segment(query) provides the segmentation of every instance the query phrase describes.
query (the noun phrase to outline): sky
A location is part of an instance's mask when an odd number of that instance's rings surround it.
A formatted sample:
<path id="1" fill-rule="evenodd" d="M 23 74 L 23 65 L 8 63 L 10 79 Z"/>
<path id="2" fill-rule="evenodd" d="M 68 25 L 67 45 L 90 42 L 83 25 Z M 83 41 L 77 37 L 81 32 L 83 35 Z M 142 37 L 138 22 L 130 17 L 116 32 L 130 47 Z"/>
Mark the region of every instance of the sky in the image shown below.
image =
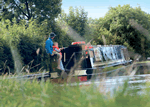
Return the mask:
<path id="1" fill-rule="evenodd" d="M 71 6 L 75 8 L 76 7 L 80 7 L 81 5 L 82 9 L 83 7 L 85 11 L 88 12 L 88 18 L 90 18 L 90 17 L 94 19 L 97 18 L 104 17 L 107 12 L 108 12 L 110 6 L 111 7 L 115 7 L 119 5 L 120 4 L 122 6 L 126 4 L 130 4 L 130 6 L 134 7 L 132 8 L 140 6 L 143 11 L 145 11 L 145 12 L 150 14 L 150 0 L 62 0 L 62 8 L 65 12 L 66 13 L 68 14 L 69 12 L 69 7 Z"/>

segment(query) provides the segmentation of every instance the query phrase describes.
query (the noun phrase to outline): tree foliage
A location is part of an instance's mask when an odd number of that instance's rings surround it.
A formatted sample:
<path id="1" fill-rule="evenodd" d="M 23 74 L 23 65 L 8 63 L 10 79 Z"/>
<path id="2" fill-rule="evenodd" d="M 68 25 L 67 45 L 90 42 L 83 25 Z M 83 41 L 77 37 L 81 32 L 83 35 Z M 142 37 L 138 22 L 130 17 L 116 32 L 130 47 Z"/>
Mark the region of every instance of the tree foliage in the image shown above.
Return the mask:
<path id="1" fill-rule="evenodd" d="M 150 31 L 150 24 L 148 16 L 144 11 L 142 11 L 140 7 L 133 8 L 129 5 L 126 5 L 122 6 L 118 5 L 117 7 L 110 7 L 109 11 L 107 13 L 104 18 L 99 19 L 99 27 L 97 27 L 96 32 L 93 33 L 97 34 L 97 38 L 99 39 L 95 41 L 98 43 L 102 43 L 102 35 L 106 36 L 107 44 L 120 44 L 125 45 L 132 50 L 132 49 L 136 52 L 142 54 L 150 55 L 149 51 L 150 47 L 149 42 L 150 39 L 145 39 L 148 38 L 149 38 L 149 34 L 145 35 L 146 34 L 140 31 L 143 31 L 139 29 L 146 29 L 147 33 L 148 32 Z M 137 23 L 137 26 L 135 26 L 135 23 Z M 130 22 L 133 21 L 133 23 Z M 141 26 L 140 28 L 138 27 Z"/>
<path id="2" fill-rule="evenodd" d="M 79 8 L 75 7 L 77 8 L 70 7 L 69 10 L 69 14 L 68 15 L 64 15 L 63 20 L 73 29 L 78 33 L 81 37 L 85 35 L 85 29 L 87 22 L 87 12 L 84 12 L 86 11 L 82 8 L 81 7 Z"/>
<path id="3" fill-rule="evenodd" d="M 3 67 L 6 63 L 10 68 L 14 68 L 14 62 L 12 52 L 12 46 L 16 48 L 21 58 L 23 65 L 29 65 L 33 60 L 32 66 L 39 64 L 38 68 L 41 67 L 47 68 L 46 61 L 46 55 L 44 45 L 45 47 L 45 41 L 48 37 L 50 32 L 53 31 L 57 35 L 54 41 L 58 42 L 60 47 L 66 47 L 70 45 L 74 41 L 79 41 L 81 37 L 81 39 L 87 41 L 94 39 L 92 43 L 93 45 L 105 44 L 109 45 L 110 44 L 114 45 L 118 44 L 127 46 L 129 50 L 134 51 L 146 57 L 150 55 L 150 34 L 149 36 L 150 28 L 150 15 L 142 11 L 140 7 L 133 8 L 129 5 L 120 6 L 114 7 L 110 7 L 105 17 L 97 19 L 87 18 L 87 12 L 82 8 L 77 8 L 69 7 L 69 15 L 60 9 L 61 4 L 61 0 L 44 0 L 40 5 L 38 4 L 42 2 L 38 0 L 37 1 L 33 0 L 27 1 L 29 0 L 21 0 L 17 1 L 13 0 L 4 0 L 0 2 L 2 7 L 2 11 L 0 13 L 0 59 L 1 59 L 0 63 L 0 67 Z M 36 52 L 40 47 L 40 54 L 37 55 Z M 54 19 L 57 17 L 56 21 Z M 72 38 L 76 37 L 77 39 Z"/>
<path id="4" fill-rule="evenodd" d="M 12 20 L 15 17 L 18 21 L 22 19 L 30 20 L 31 18 L 39 20 L 37 21 L 39 22 L 44 21 L 46 19 L 53 21 L 58 15 L 61 11 L 61 1 L 63 0 L 41 0 L 43 1 L 39 0 L 1 0 L 0 5 L 2 9 L 1 14 L 4 19 L 8 19 Z"/>
<path id="5" fill-rule="evenodd" d="M 45 41 L 44 36 L 46 39 L 46 35 L 42 35 L 45 33 L 44 28 L 43 26 L 38 26 L 40 25 L 36 24 L 36 21 L 29 21 L 27 24 L 25 20 L 20 21 L 20 23 L 17 23 L 15 18 L 14 20 L 13 18 L 13 24 L 8 20 L 2 20 L 0 23 L 1 30 L 0 31 L 0 37 L 3 42 L 0 43 L 2 43 L 1 47 L 2 47 L 1 53 L 3 53 L 1 57 L 5 56 L 2 59 L 1 65 L 2 64 L 7 60 L 8 66 L 13 69 L 16 59 L 14 58 L 16 57 L 21 61 L 22 65 L 28 65 L 30 62 L 30 64 L 32 67 L 38 64 L 39 64 L 38 68 L 44 66 L 42 67 L 46 67 L 45 56 L 45 52 L 44 48 L 45 44 L 44 45 Z M 38 48 L 40 49 L 40 53 L 38 55 L 36 52 Z M 12 53 L 18 53 L 18 55 L 16 56 Z M 31 65 L 31 61 L 33 61 L 32 63 Z M 5 52 L 7 53 L 4 53 Z M 6 57 L 7 56 L 9 57 Z"/>

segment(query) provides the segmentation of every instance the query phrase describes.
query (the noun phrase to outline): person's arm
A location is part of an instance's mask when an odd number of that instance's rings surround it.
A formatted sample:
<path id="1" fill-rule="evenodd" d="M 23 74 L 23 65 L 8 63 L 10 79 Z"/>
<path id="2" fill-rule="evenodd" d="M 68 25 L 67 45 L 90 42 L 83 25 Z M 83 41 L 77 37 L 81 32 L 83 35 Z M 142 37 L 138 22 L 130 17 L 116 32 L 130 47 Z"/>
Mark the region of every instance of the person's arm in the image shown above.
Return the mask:
<path id="1" fill-rule="evenodd" d="M 60 51 L 64 49 L 65 48 L 60 48 L 59 47 Z"/>
<path id="2" fill-rule="evenodd" d="M 61 51 L 56 48 L 53 49 L 57 52 L 59 52 Z"/>

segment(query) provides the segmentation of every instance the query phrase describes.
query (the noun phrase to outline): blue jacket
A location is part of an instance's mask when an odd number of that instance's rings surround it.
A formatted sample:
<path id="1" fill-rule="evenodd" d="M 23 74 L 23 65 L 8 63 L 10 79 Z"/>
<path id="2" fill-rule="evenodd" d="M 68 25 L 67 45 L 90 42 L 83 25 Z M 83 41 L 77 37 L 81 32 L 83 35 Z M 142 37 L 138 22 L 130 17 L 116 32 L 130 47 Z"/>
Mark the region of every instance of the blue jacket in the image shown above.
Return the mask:
<path id="1" fill-rule="evenodd" d="M 48 38 L 45 43 L 45 46 L 46 52 L 52 54 L 53 48 L 53 42 L 51 38 Z"/>

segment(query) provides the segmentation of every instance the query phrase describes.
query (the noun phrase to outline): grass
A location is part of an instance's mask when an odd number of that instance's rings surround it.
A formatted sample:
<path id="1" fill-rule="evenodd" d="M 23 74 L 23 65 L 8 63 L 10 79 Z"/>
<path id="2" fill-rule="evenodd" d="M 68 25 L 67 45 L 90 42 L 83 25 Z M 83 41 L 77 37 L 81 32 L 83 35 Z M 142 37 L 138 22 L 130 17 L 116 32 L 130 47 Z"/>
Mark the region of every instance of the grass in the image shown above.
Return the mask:
<path id="1" fill-rule="evenodd" d="M 139 61 L 141 62 L 136 62 L 137 64 L 140 63 L 150 63 L 150 61 Z"/>
<path id="2" fill-rule="evenodd" d="M 32 81 L 21 81 L 13 79 L 1 79 L 0 82 L 0 107 L 149 107 L 150 105 L 150 89 L 146 89 L 145 94 L 138 94 L 136 90 L 129 90 L 127 83 L 125 83 L 123 87 L 119 90 L 114 91 L 114 93 L 115 93 L 113 97 L 110 97 L 109 94 L 105 95 L 99 91 L 101 89 L 95 88 L 91 85 L 90 87 L 86 88 L 82 88 L 78 86 L 73 87 L 69 86 L 59 86 L 51 83 L 47 81 L 48 82 L 42 82 L 44 81 L 39 82 L 35 80 L 31 82 Z"/>
<path id="3" fill-rule="evenodd" d="M 102 68 L 102 72 L 110 71 L 113 70 L 118 69 L 124 67 L 120 65 L 121 66 L 117 66 L 107 67 L 103 69 Z"/>
<path id="4" fill-rule="evenodd" d="M 124 85 L 124 86 L 119 88 L 119 90 L 114 90 L 114 94 L 112 97 L 110 93 L 104 93 L 106 92 L 101 93 L 102 85 L 100 88 L 96 88 L 92 85 L 87 87 L 88 86 L 83 86 L 81 87 L 77 85 L 78 86 L 66 86 L 68 85 L 61 86 L 54 84 L 53 84 L 48 81 L 46 82 L 42 81 L 40 82 L 35 80 L 31 81 L 24 80 L 10 79 L 0 79 L 0 107 L 149 107 L 150 105 L 150 89 L 148 88 L 145 90 L 141 90 L 144 91 L 144 94 L 139 94 L 137 89 L 130 89 L 127 83 L 127 81 Z M 110 67 L 104 68 L 102 71 L 104 72 L 120 68 L 123 66 L 116 66 L 114 67 Z M 145 85 L 150 86 L 149 82 Z"/>

